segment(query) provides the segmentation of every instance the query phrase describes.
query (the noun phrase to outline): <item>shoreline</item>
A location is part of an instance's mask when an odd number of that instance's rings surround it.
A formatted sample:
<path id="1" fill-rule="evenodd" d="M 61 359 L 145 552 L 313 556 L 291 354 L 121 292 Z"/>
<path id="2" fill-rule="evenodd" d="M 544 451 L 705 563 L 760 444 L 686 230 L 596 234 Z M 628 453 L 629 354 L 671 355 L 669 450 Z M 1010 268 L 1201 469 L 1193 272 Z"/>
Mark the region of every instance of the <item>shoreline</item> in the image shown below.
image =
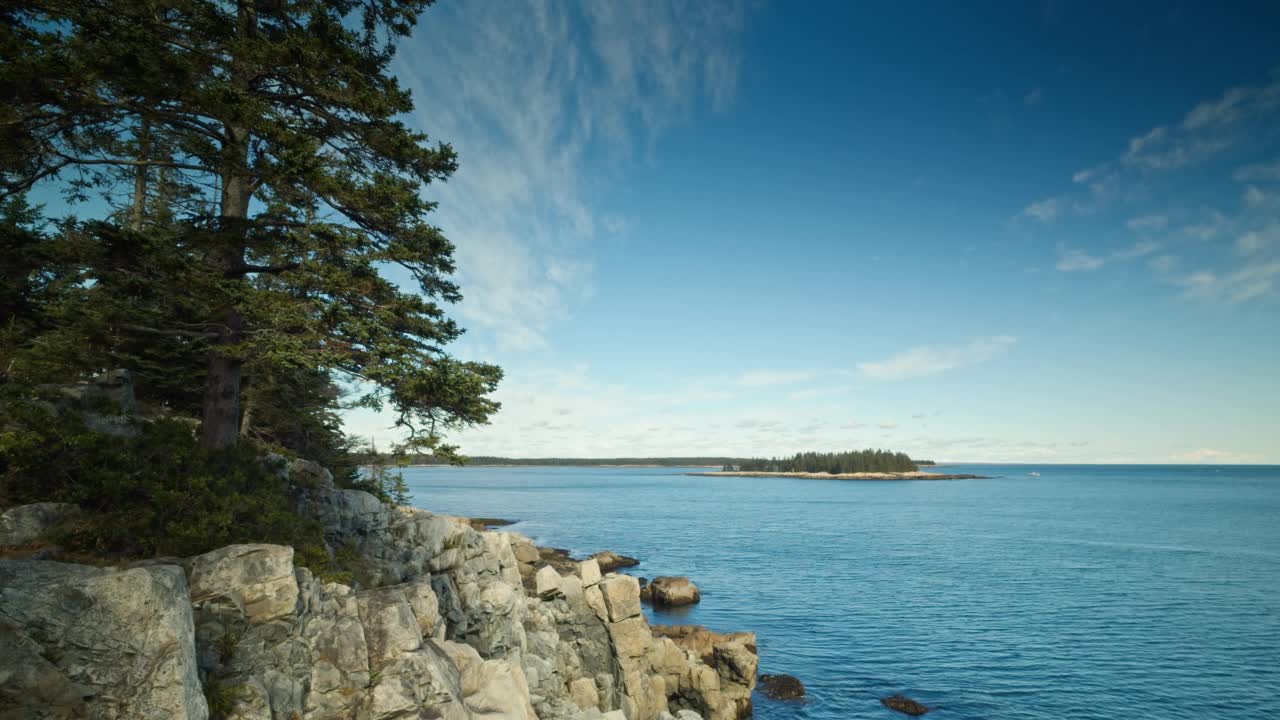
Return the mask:
<path id="1" fill-rule="evenodd" d="M 639 464 L 567 464 L 560 465 L 538 464 L 491 464 L 469 463 L 462 466 L 458 466 L 443 464 L 409 464 L 402 467 L 409 468 L 432 468 L 439 467 L 443 468 L 474 467 L 506 467 L 529 468 L 537 467 L 548 468 L 593 467 L 598 468 L 694 468 L 715 467 L 719 465 L 701 465 L 697 464 L 687 465 Z"/>
<path id="2" fill-rule="evenodd" d="M 968 479 L 991 479 L 991 476 L 971 474 L 947 474 L 918 471 L 904 472 L 867 472 L 834 474 L 826 473 L 745 471 L 717 471 L 715 472 L 706 472 L 684 473 L 688 476 L 723 477 L 775 477 L 822 480 L 853 480 L 876 481 L 911 480 L 926 480 L 930 481 Z"/>

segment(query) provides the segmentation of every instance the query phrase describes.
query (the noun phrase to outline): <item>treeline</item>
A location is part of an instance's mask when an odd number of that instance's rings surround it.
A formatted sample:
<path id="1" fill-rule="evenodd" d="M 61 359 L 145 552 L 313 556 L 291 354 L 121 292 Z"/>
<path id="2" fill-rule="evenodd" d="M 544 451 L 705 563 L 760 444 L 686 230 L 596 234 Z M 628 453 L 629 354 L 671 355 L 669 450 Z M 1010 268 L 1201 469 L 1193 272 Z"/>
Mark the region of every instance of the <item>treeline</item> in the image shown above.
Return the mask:
<path id="1" fill-rule="evenodd" d="M 633 457 L 607 458 L 516 458 L 492 456 L 467 456 L 467 462 L 471 465 L 525 466 L 622 466 L 631 465 L 673 467 L 713 467 L 741 461 L 741 459 L 721 456 L 713 457 Z M 411 454 L 400 456 L 365 456 L 361 459 L 366 463 L 375 459 L 383 463 L 392 463 L 397 462 L 410 465 L 433 465 L 450 464 L 446 461 L 433 455 L 423 454 Z"/>
<path id="2" fill-rule="evenodd" d="M 725 464 L 724 471 L 829 473 L 834 474 L 868 472 L 909 472 L 918 470 L 917 463 L 904 453 L 885 450 L 865 450 L 836 453 L 802 452 L 790 457 L 763 459 L 748 459 Z"/>

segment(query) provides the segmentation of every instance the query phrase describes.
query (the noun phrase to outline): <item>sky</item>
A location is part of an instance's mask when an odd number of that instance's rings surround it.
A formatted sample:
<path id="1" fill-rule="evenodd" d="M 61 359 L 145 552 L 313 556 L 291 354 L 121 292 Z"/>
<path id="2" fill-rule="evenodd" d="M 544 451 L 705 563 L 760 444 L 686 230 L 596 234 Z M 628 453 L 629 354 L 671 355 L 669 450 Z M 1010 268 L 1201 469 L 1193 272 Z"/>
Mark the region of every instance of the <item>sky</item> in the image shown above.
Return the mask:
<path id="1" fill-rule="evenodd" d="M 447 182 L 424 191 L 440 205 L 433 219 L 454 242 L 464 300 L 450 311 L 469 330 L 452 352 L 503 366 L 502 409 L 490 425 L 455 434 L 465 454 L 523 456 L 777 455 L 798 451 L 884 447 L 942 461 L 1280 463 L 1280 41 L 1280 6 L 1266 3 L 934 3 L 488 2 L 455 0 L 429 8 L 393 68 L 418 103 L 409 123 L 458 149 L 461 169 Z M 350 432 L 393 439 L 387 418 L 359 411 L 346 418 Z"/>

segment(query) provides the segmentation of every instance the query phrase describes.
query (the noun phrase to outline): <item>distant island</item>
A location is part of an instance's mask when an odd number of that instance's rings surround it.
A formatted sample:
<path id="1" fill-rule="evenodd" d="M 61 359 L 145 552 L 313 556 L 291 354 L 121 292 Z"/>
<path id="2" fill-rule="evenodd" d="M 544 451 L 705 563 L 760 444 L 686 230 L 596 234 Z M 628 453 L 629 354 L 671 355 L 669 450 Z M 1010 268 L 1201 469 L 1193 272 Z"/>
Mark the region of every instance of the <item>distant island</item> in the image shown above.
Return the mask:
<path id="1" fill-rule="evenodd" d="M 480 466 L 642 467 L 719 467 L 725 470 L 774 470 L 777 463 L 791 461 L 767 460 L 721 456 L 703 457 L 629 457 L 607 458 L 515 458 L 495 456 L 468 456 L 465 465 Z M 450 465 L 450 461 L 428 454 L 414 454 L 399 456 L 378 453 L 360 456 L 360 464 L 370 464 L 374 462 L 390 465 L 400 464 L 410 466 L 435 466 Z M 913 460 L 900 453 L 895 453 L 906 461 L 895 459 L 892 470 L 903 468 L 915 471 L 920 466 L 934 466 L 934 460 Z M 854 472 L 871 468 L 872 464 L 858 464 L 859 470 L 853 470 L 854 465 L 842 465 L 842 472 Z M 866 453 L 878 453 L 886 451 L 860 451 Z M 841 457 L 856 453 L 840 453 Z M 878 470 L 891 468 L 876 466 Z"/>
<path id="2" fill-rule="evenodd" d="M 764 459 L 756 458 L 725 463 L 719 472 L 688 473 L 697 476 L 788 477 L 814 479 L 861 480 L 908 480 L 980 479 L 985 476 L 969 474 L 945 474 L 921 471 L 920 466 L 934 466 L 934 461 L 915 461 L 904 453 L 885 450 L 868 449 L 839 453 L 802 452 L 789 457 Z"/>
<path id="3" fill-rule="evenodd" d="M 712 457 L 647 457 L 591 458 L 514 458 L 494 456 L 467 456 L 465 464 L 473 466 L 563 466 L 628 467 L 721 467 L 727 464 L 739 462 L 743 459 L 722 456 Z M 450 461 L 428 454 L 413 454 L 405 456 L 380 456 L 383 461 L 394 465 L 397 461 L 412 466 L 425 466 L 448 465 Z"/>

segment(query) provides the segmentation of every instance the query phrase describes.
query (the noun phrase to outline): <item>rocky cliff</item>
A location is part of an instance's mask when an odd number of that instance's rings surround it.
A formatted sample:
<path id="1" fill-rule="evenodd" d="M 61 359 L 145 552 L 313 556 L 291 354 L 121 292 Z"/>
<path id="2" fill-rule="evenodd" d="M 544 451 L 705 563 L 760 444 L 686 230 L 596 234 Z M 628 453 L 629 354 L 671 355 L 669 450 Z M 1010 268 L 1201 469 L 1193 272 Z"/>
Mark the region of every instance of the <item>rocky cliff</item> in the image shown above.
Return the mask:
<path id="1" fill-rule="evenodd" d="M 641 613 L 638 581 L 626 575 L 602 574 L 596 561 L 550 565 L 530 540 L 508 532 L 475 530 L 467 520 L 384 504 L 365 492 L 335 488 L 326 470 L 298 460 L 287 467 L 298 490 L 300 510 L 321 518 L 330 550 L 356 560 L 358 587 L 323 581 L 294 563 L 292 548 L 269 545 L 233 545 L 191 558 L 101 568 L 29 558 L 0 561 L 0 718 L 236 718 L 246 720 L 383 720 L 409 718 L 453 720 L 655 720 L 668 717 L 732 720 L 749 714 L 756 667 L 755 637 L 749 633 L 722 635 L 695 628 L 653 630 Z M 0 545 L 22 545 L 40 534 L 40 524 L 75 508 L 13 508 L 0 519 Z"/>

